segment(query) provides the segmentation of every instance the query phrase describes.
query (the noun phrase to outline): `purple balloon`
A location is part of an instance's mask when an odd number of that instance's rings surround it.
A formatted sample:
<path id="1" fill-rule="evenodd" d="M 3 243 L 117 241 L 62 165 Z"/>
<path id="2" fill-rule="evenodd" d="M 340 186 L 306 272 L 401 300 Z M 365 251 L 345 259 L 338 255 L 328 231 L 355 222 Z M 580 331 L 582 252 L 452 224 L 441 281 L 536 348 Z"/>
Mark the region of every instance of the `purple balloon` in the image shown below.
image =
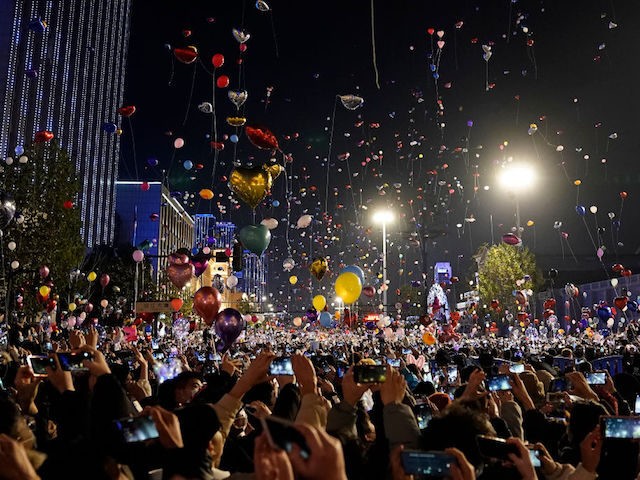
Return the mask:
<path id="1" fill-rule="evenodd" d="M 195 271 L 195 276 L 199 277 L 200 276 L 206 271 L 208 265 L 208 261 L 205 260 L 203 261 L 192 260 L 191 264 L 192 263 L 194 267 Z"/>
<path id="2" fill-rule="evenodd" d="M 216 335 L 222 340 L 217 347 L 218 351 L 227 351 L 246 327 L 246 323 L 241 313 L 232 308 L 226 308 L 219 312 L 214 321 L 214 327 Z"/>

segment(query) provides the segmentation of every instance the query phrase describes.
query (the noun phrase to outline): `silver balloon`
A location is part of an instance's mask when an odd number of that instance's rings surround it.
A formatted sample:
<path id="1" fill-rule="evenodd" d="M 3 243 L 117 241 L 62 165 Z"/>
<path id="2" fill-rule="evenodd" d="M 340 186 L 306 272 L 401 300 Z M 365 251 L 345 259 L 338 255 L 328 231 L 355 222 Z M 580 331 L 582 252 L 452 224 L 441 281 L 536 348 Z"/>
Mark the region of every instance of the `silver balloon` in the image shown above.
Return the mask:
<path id="1" fill-rule="evenodd" d="M 251 36 L 246 30 L 242 30 L 234 28 L 232 31 L 232 33 L 234 37 L 239 43 L 243 43 L 247 42 L 250 38 Z"/>
<path id="2" fill-rule="evenodd" d="M 270 10 L 270 6 L 263 0 L 257 0 L 255 5 L 257 9 L 263 12 L 266 12 Z"/>
<path id="3" fill-rule="evenodd" d="M 211 103 L 207 102 L 204 102 L 198 105 L 198 107 L 199 111 L 206 114 L 211 114 L 213 111 L 213 107 Z"/>
<path id="4" fill-rule="evenodd" d="M 294 268 L 296 264 L 293 258 L 289 257 L 283 261 L 283 268 L 286 272 L 290 272 Z"/>
<path id="5" fill-rule="evenodd" d="M 351 94 L 346 95 L 340 95 L 339 97 L 344 107 L 350 110 L 354 110 L 360 107 L 364 102 L 364 98 Z"/>
<path id="6" fill-rule="evenodd" d="M 228 93 L 228 98 L 236 107 L 238 109 L 245 103 L 248 97 L 248 92 L 245 90 L 237 90 L 239 91 L 230 90 Z"/>

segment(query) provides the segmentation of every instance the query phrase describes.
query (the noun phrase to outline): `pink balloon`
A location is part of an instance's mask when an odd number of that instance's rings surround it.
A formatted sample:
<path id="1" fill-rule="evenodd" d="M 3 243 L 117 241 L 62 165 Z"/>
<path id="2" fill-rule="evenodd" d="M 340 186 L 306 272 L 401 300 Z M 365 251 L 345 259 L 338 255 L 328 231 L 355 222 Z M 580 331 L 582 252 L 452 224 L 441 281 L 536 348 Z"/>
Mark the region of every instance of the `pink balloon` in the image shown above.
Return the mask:
<path id="1" fill-rule="evenodd" d="M 46 265 L 42 265 L 39 269 L 39 273 L 41 277 L 43 279 L 49 276 L 50 271 L 48 267 Z"/>
<path id="2" fill-rule="evenodd" d="M 133 260 L 138 263 L 143 261 L 144 257 L 144 252 L 140 250 L 135 250 L 132 255 Z"/>
<path id="3" fill-rule="evenodd" d="M 179 149 L 183 147 L 185 143 L 183 139 L 181 138 L 176 138 L 174 141 L 174 147 L 177 149 Z"/>
<path id="4" fill-rule="evenodd" d="M 604 254 L 604 250 L 602 248 L 598 248 L 597 251 L 597 256 L 600 260 L 602 258 Z"/>
<path id="5" fill-rule="evenodd" d="M 100 279 L 100 283 L 103 288 L 105 288 L 110 282 L 110 276 L 107 274 L 102 274 Z"/>

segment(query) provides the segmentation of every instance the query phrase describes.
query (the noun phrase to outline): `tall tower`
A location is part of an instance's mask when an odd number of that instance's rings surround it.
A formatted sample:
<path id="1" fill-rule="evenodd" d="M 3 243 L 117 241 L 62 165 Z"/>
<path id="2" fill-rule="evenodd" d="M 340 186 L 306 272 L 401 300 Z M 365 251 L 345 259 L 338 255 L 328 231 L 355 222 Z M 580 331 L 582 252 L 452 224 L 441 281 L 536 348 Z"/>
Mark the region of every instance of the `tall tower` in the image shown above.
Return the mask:
<path id="1" fill-rule="evenodd" d="M 115 182 L 117 178 L 120 142 L 118 135 L 103 130 L 104 123 L 119 123 L 117 109 L 122 106 L 129 35 L 131 0 L 1 0 L 0 9 L 0 157 L 13 155 L 17 147 L 31 144 L 36 131 L 50 130 L 75 161 L 81 188 L 79 203 L 82 215 L 82 237 L 88 246 L 112 243 L 115 221 Z"/>

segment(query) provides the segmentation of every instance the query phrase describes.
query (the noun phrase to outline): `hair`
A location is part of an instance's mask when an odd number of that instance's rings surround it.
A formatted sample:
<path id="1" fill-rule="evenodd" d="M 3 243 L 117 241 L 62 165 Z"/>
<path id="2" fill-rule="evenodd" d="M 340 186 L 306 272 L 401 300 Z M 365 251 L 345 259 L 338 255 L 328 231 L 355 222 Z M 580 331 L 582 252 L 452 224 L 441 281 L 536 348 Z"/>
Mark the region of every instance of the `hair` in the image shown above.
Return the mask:
<path id="1" fill-rule="evenodd" d="M 417 396 L 424 395 L 428 396 L 436 392 L 436 390 L 432 382 L 427 381 L 419 382 L 413 390 L 412 393 Z"/>
<path id="2" fill-rule="evenodd" d="M 568 426 L 568 435 L 570 442 L 574 445 L 579 445 L 589 432 L 590 432 L 600 423 L 600 417 L 607 414 L 605 407 L 597 402 L 589 400 L 581 400 L 573 403 L 571 414 Z"/>

